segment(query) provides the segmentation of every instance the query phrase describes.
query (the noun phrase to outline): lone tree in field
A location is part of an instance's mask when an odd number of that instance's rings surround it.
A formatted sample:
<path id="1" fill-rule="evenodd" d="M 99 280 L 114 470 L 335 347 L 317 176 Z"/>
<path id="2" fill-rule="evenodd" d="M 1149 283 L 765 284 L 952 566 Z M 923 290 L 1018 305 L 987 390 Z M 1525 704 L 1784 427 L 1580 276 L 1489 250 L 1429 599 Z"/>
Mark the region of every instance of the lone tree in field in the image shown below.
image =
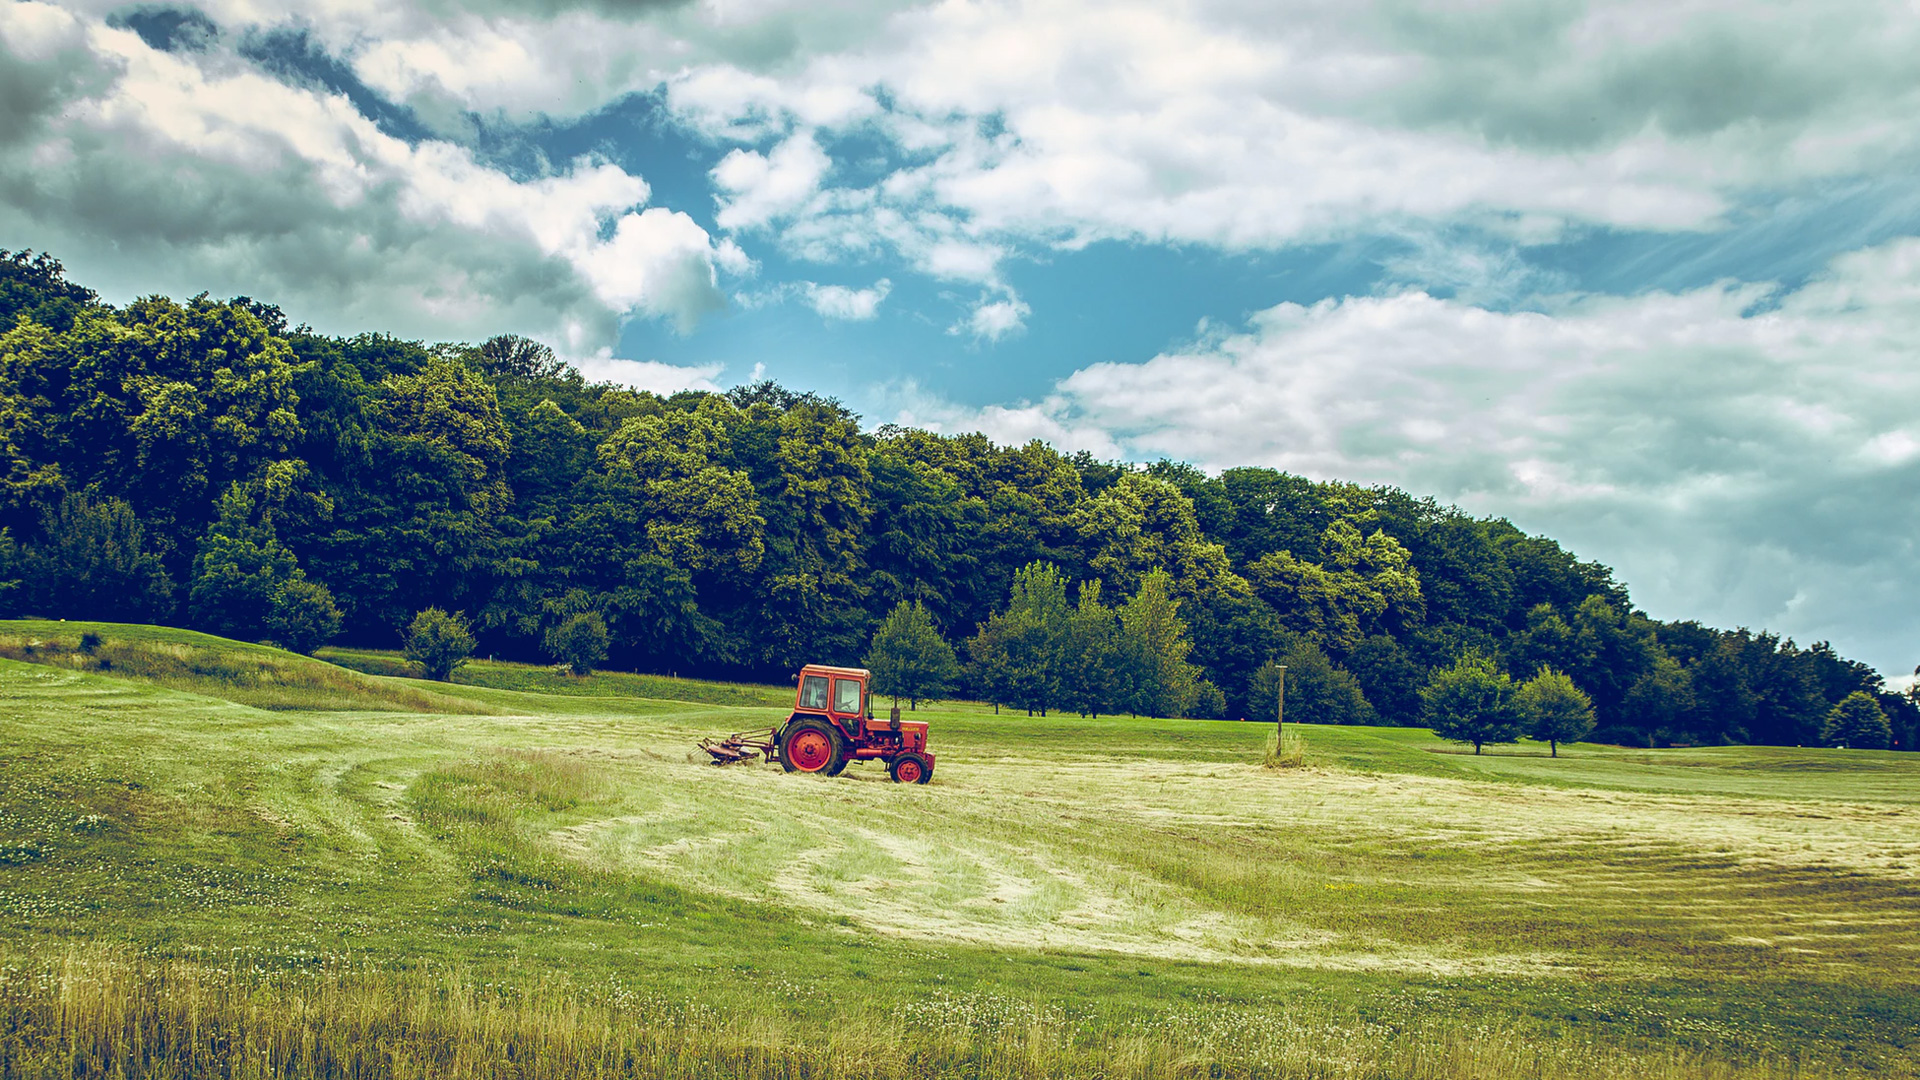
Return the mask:
<path id="1" fill-rule="evenodd" d="M 1473 650 L 1462 655 L 1451 667 L 1436 670 L 1421 696 L 1428 727 L 1438 736 L 1452 741 L 1472 743 L 1478 756 L 1484 744 L 1514 742 L 1525 730 L 1513 707 L 1511 681 L 1490 657 Z"/>
<path id="2" fill-rule="evenodd" d="M 404 655 L 411 661 L 419 665 L 427 678 L 437 681 L 449 681 L 454 670 L 465 664 L 476 645 L 464 618 L 458 613 L 450 614 L 436 607 L 430 607 L 419 612 L 412 621 L 405 635 Z"/>
<path id="3" fill-rule="evenodd" d="M 1591 733 L 1596 723 L 1590 699 L 1567 675 L 1543 665 L 1535 675 L 1514 692 L 1514 706 L 1529 735 L 1536 740 L 1549 742 L 1551 756 L 1557 757 L 1557 745 L 1559 741 L 1577 742 Z"/>
<path id="4" fill-rule="evenodd" d="M 588 676 L 607 657 L 610 644 L 609 632 L 601 615 L 596 612 L 584 612 L 571 615 L 548 631 L 545 637 L 545 646 L 550 655 L 567 665 L 573 675 Z"/>
<path id="5" fill-rule="evenodd" d="M 1858 749 L 1888 749 L 1892 741 L 1891 723 L 1875 699 L 1864 691 L 1853 691 L 1828 714 L 1823 731 L 1823 741 L 1830 746 Z"/>
<path id="6" fill-rule="evenodd" d="M 911 709 L 917 709 L 917 700 L 945 694 L 960 671 L 953 648 L 940 636 L 923 602 L 901 600 L 876 632 L 864 663 L 873 673 L 873 692 L 889 694 L 896 701 L 903 696 L 909 699 Z"/>

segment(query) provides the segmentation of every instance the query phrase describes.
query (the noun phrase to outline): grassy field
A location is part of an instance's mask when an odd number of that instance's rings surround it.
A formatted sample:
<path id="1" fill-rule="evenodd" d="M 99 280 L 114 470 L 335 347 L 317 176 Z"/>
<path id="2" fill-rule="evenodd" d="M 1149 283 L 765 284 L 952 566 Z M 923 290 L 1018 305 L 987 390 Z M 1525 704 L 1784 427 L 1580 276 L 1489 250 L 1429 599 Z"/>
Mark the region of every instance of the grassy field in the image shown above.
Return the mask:
<path id="1" fill-rule="evenodd" d="M 1268 727 L 1227 723 L 1001 715 L 961 703 L 923 707 L 940 761 L 932 785 L 897 787 L 872 763 L 832 780 L 689 762 L 693 739 L 777 722 L 787 690 L 615 674 L 576 679 L 536 667 L 476 662 L 452 685 L 403 680 L 392 654 L 328 651 L 333 664 L 167 629 L 0 622 L 0 740 L 0 1075 L 1023 1077 L 1047 1076 L 1486 1077 L 1915 1077 L 1920 1040 L 1920 755 L 1739 748 L 1656 751 L 1521 745 L 1474 756 L 1418 730 L 1309 728 L 1303 768 L 1263 769 Z"/>

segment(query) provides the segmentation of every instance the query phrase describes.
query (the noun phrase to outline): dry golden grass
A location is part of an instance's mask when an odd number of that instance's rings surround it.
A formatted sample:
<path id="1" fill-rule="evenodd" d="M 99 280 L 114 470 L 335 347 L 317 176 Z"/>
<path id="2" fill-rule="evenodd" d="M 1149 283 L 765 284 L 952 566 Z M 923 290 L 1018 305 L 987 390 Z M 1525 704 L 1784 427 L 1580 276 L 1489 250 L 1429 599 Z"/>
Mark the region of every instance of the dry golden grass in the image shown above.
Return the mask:
<path id="1" fill-rule="evenodd" d="M 880 1080 L 961 1077 L 996 1080 L 1257 1077 L 1288 1080 L 1816 1080 L 1846 1074 L 1787 1061 L 1735 1065 L 1690 1052 L 1634 1052 L 1566 1039 L 1543 1041 L 1462 1023 L 1385 1026 L 1314 1008 L 1261 1013 L 1199 1008 L 1090 1036 L 1065 1013 L 1042 1004 L 981 994 L 930 998 L 901 1008 L 856 1009 L 828 1026 L 766 1013 L 736 1015 L 620 990 L 587 992 L 558 977 L 537 977 L 509 986 L 480 984 L 454 970 L 390 971 L 342 963 L 278 974 L 140 957 L 95 947 L 44 952 L 11 961 L 0 975 L 0 1077 L 219 1078 L 226 1080 L 316 1080 L 338 1078 L 565 1080 L 728 1077 L 737 1080 Z"/>

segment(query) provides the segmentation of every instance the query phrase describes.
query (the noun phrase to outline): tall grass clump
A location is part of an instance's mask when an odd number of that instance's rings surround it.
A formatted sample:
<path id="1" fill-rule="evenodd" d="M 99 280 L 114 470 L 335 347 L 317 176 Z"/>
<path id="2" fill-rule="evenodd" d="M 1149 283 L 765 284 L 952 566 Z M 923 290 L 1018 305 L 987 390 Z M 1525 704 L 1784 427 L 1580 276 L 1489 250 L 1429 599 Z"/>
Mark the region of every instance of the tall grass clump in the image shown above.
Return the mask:
<path id="1" fill-rule="evenodd" d="M 281 973 L 144 957 L 95 947 L 29 955 L 0 971 L 0 1076 L 109 1078 L 198 1077 L 264 1080 L 415 1078 L 546 1080 L 725 1077 L 741 1080 L 941 1080 L 959 1077 L 1020 1080 L 1054 1077 L 1151 1078 L 1264 1077 L 1282 1080 L 1819 1080 L 1841 1074 L 1813 1062 L 1727 1064 L 1676 1051 L 1645 1055 L 1561 1037 L 1538 1039 L 1465 1025 L 1393 1027 L 1326 1012 L 1237 1011 L 1197 1006 L 1161 1016 L 1089 1018 L 1017 998 L 939 994 L 901 1008 L 819 1017 L 768 1010 L 739 1014 L 610 986 L 590 990 L 550 975 L 484 984 L 453 969 L 393 971 L 337 960 Z"/>
<path id="2" fill-rule="evenodd" d="M 481 759 L 455 763 L 425 773 L 414 786 L 413 797 L 424 821 L 447 826 L 478 826 L 513 834 L 531 809 L 555 813 L 574 809 L 605 791 L 602 779 L 582 760 L 544 751 L 503 750 Z"/>
<path id="3" fill-rule="evenodd" d="M 1300 768 L 1305 762 L 1305 739 L 1296 727 L 1269 738 L 1263 764 L 1267 769 Z"/>

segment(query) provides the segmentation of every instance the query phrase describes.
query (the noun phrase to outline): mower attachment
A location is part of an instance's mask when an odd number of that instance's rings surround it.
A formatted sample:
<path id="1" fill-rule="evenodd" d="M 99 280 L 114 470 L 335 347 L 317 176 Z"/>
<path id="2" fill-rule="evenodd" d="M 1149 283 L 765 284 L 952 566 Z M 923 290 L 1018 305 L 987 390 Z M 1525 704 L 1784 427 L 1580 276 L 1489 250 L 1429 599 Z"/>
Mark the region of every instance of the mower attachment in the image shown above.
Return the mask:
<path id="1" fill-rule="evenodd" d="M 714 765 L 729 765 L 745 762 L 757 756 L 768 762 L 773 761 L 775 729 L 769 728 L 732 734 L 722 739 L 707 738 L 698 741 L 698 747 L 710 755 Z"/>

